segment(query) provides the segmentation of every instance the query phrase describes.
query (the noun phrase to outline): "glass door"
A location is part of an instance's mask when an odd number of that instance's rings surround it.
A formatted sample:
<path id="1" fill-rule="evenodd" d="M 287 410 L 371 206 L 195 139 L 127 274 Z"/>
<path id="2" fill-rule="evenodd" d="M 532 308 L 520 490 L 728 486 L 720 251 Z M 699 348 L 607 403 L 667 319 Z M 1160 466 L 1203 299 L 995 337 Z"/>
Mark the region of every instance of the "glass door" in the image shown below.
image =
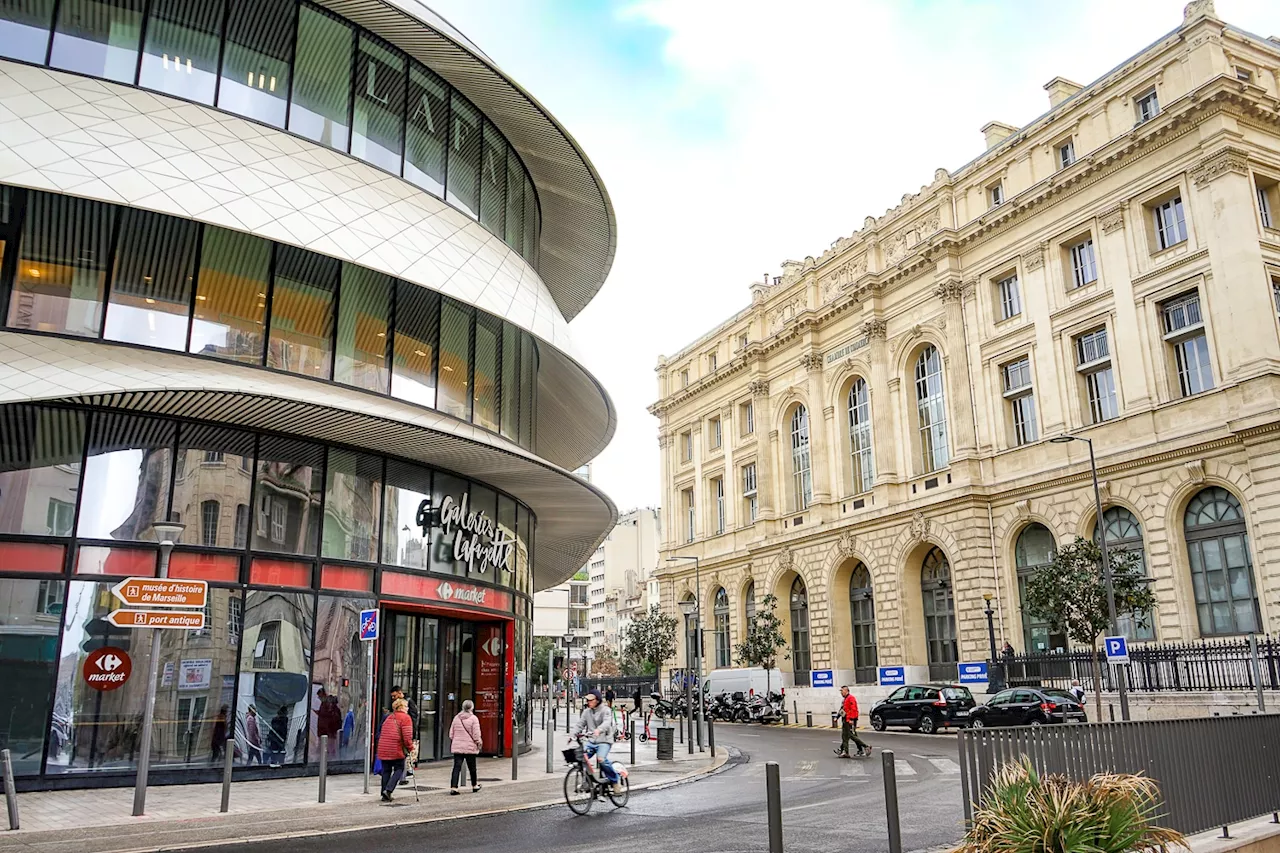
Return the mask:
<path id="1" fill-rule="evenodd" d="M 439 624 L 435 618 L 417 617 L 419 624 L 419 662 L 417 668 L 418 676 L 412 688 L 417 697 L 418 715 L 419 760 L 434 760 L 439 757 L 438 740 L 438 656 Z"/>
<path id="2" fill-rule="evenodd" d="M 440 625 L 441 639 L 440 676 L 439 724 L 441 732 L 448 732 L 450 726 L 461 705 L 460 690 L 460 657 L 462 625 L 458 622 L 446 621 Z M 441 739 L 439 758 L 448 757 L 452 755 L 447 737 Z"/>

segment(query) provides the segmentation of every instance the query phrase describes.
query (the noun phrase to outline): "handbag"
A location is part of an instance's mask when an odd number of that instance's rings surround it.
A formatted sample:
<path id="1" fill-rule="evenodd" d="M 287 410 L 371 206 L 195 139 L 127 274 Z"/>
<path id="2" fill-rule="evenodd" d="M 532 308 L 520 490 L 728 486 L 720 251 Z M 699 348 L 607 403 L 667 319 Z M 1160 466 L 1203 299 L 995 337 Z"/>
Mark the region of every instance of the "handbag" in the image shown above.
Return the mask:
<path id="1" fill-rule="evenodd" d="M 382 766 L 382 762 L 380 758 L 375 758 L 372 770 L 373 774 L 381 775 L 383 769 Z"/>

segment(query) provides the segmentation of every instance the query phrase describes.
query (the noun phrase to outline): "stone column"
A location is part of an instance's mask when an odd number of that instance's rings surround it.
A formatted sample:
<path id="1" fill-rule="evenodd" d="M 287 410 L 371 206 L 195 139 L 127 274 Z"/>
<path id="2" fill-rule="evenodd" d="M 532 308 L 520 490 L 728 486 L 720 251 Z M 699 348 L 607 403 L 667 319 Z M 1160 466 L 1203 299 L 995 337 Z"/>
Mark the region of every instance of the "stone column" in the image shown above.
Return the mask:
<path id="1" fill-rule="evenodd" d="M 660 431 L 658 440 L 661 470 L 662 496 L 663 505 L 669 508 L 675 508 L 674 495 L 673 468 L 671 456 L 671 448 L 673 443 L 673 436 L 669 433 Z M 667 523 L 663 525 L 663 530 L 661 540 L 663 550 L 670 548 L 674 542 L 674 525 L 672 521 L 674 513 L 668 511 Z"/>
<path id="2" fill-rule="evenodd" d="M 1099 217 L 1098 252 L 1103 284 L 1112 290 L 1115 319 L 1109 339 L 1113 367 L 1119 380 L 1119 392 L 1123 410 L 1129 411 L 1145 408 L 1150 402 L 1152 393 L 1147 370 L 1149 358 L 1141 335 L 1122 334 L 1120 330 L 1138 330 L 1142 328 L 1142 321 L 1135 303 L 1125 230 L 1125 206 L 1121 204 L 1104 211 Z"/>
<path id="3" fill-rule="evenodd" d="M 869 341 L 870 375 L 867 379 L 870 385 L 870 399 L 872 419 L 872 438 L 876 485 L 894 482 L 897 477 L 897 450 L 898 436 L 893 421 L 893 414 L 898 404 L 895 394 L 890 391 L 889 385 L 891 369 L 886 341 L 887 325 L 883 319 L 873 318 L 863 322 L 862 331 Z"/>
<path id="4" fill-rule="evenodd" d="M 977 451 L 972 407 L 970 364 L 965 344 L 963 298 L 965 289 L 958 279 L 948 279 L 937 285 L 936 294 L 945 306 L 946 331 L 949 347 L 945 362 L 944 385 L 949 415 L 948 430 L 951 459 L 971 457 Z"/>
<path id="5" fill-rule="evenodd" d="M 1046 265 L 1047 245 L 1042 243 L 1023 256 L 1023 270 L 1022 295 L 1024 306 L 1035 326 L 1035 352 L 1032 359 L 1035 400 L 1039 421 L 1039 433 L 1040 437 L 1057 435 L 1065 431 L 1059 375 L 1069 375 L 1074 365 L 1068 367 L 1065 373 L 1061 372 L 1057 357 L 1057 349 L 1054 345 L 1051 317 L 1052 305 L 1048 292 L 1050 285 Z"/>
<path id="6" fill-rule="evenodd" d="M 810 437 L 810 463 L 812 482 L 812 505 L 826 504 L 831 500 L 832 488 L 827 466 L 831 457 L 828 438 L 829 426 L 825 403 L 825 392 L 822 374 L 823 359 L 822 354 L 816 351 L 811 351 L 800 358 L 807 375 Z"/>
<path id="7" fill-rule="evenodd" d="M 741 522 L 740 517 L 740 502 L 741 486 L 734 462 L 734 449 L 739 435 L 733 418 L 734 408 L 731 404 L 724 407 L 720 412 L 724 466 L 723 482 L 725 507 L 725 532 L 730 532 L 737 528 Z"/>
<path id="8" fill-rule="evenodd" d="M 755 379 L 748 385 L 753 399 L 754 420 L 758 449 L 756 463 L 758 520 L 768 520 L 776 517 L 775 506 L 775 491 L 773 470 L 777 457 L 776 439 L 777 434 L 768 423 L 769 383 L 767 379 Z"/>

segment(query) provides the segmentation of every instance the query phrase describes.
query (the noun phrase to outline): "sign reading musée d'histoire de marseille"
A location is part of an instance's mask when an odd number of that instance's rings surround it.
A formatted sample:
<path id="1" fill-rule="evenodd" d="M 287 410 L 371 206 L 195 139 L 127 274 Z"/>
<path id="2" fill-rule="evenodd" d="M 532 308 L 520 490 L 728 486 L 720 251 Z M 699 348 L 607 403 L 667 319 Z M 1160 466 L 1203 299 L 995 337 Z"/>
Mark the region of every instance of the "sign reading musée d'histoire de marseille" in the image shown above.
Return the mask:
<path id="1" fill-rule="evenodd" d="M 469 496 L 464 494 L 459 501 L 450 496 L 445 496 L 441 502 L 439 522 L 445 536 L 456 530 L 453 547 L 453 560 L 466 563 L 469 572 L 487 573 L 490 567 L 509 569 L 510 556 L 516 544 L 513 539 L 504 538 L 493 518 L 482 510 L 468 512 Z M 419 505 L 416 521 L 422 529 L 424 538 L 430 536 L 431 512 L 430 500 L 423 500 Z"/>

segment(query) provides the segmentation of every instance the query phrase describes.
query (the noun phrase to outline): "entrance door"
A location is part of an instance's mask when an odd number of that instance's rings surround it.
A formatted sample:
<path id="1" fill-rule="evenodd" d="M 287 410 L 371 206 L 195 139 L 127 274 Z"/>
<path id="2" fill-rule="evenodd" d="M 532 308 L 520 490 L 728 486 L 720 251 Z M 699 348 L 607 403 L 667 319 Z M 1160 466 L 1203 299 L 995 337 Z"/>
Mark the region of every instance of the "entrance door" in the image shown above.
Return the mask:
<path id="1" fill-rule="evenodd" d="M 418 731 L 420 760 L 433 760 L 439 757 L 438 742 L 438 620 L 433 618 L 417 617 L 419 624 L 419 640 L 418 677 L 414 687 L 419 712 Z"/>

